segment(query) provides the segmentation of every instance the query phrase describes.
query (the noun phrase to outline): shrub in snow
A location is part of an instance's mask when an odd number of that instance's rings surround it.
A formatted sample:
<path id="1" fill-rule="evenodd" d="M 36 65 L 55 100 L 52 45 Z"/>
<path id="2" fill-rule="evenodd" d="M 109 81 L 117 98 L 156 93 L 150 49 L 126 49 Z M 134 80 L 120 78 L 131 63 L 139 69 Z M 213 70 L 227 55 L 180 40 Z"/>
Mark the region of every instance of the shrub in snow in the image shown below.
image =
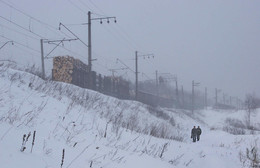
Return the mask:
<path id="1" fill-rule="evenodd" d="M 66 149 L 63 149 L 62 156 L 61 164 L 61 168 L 62 168 L 64 162 L 65 150 Z"/>
<path id="2" fill-rule="evenodd" d="M 42 73 L 38 67 L 37 69 L 34 63 L 32 66 L 27 66 L 27 68 L 25 68 L 25 71 L 29 73 L 33 74 L 39 77 L 43 76 L 42 75 Z"/>
<path id="3" fill-rule="evenodd" d="M 23 137 L 22 147 L 21 147 L 20 151 L 23 152 L 24 152 L 26 148 L 25 144 L 26 146 L 26 143 L 31 135 L 31 132 L 29 132 L 28 135 L 24 134 Z"/>
<path id="4" fill-rule="evenodd" d="M 36 131 L 34 131 L 33 136 L 32 145 L 31 150 L 31 154 L 32 152 L 35 140 Z"/>
<path id="5" fill-rule="evenodd" d="M 260 168 L 260 161 L 259 146 L 258 147 L 257 141 L 254 142 L 256 143 L 249 148 L 246 148 L 246 152 L 244 153 L 240 152 L 239 157 L 240 157 L 240 161 L 241 161 L 244 167 L 256 168 Z"/>
<path id="6" fill-rule="evenodd" d="M 158 109 L 151 106 L 148 106 L 147 108 L 149 112 L 159 118 L 163 119 L 167 121 L 169 121 L 169 123 L 173 126 L 177 125 L 176 124 L 174 118 L 170 117 L 168 114 L 163 111 Z"/>
<path id="7" fill-rule="evenodd" d="M 245 129 L 246 127 L 244 123 L 243 125 L 243 122 L 237 119 L 227 118 L 225 121 L 225 123 L 229 125 L 237 128 L 241 128 Z"/>
<path id="8" fill-rule="evenodd" d="M 223 128 L 223 130 L 235 135 L 241 135 L 245 134 L 245 130 L 248 129 L 250 130 L 250 134 L 255 134 L 255 131 L 259 131 L 260 129 L 256 126 L 258 125 L 254 126 L 251 125 L 249 127 L 248 124 L 245 124 L 241 121 L 237 119 L 227 118 L 225 121 L 225 122 L 227 126 Z"/>
<path id="9" fill-rule="evenodd" d="M 26 141 L 26 134 L 24 134 L 23 137 L 22 145 L 20 151 L 22 152 L 26 149 L 25 145 Z"/>
<path id="10" fill-rule="evenodd" d="M 247 147 L 246 154 L 248 161 L 249 159 L 250 165 L 251 167 L 256 168 L 260 168 L 260 158 L 258 150 L 256 146 L 251 149 L 248 149 Z"/>
<path id="11" fill-rule="evenodd" d="M 251 113 L 256 110 L 257 106 L 257 99 L 255 95 L 253 94 L 248 94 L 246 95 L 245 106 L 247 112 L 246 121 L 246 122 L 248 129 L 252 129 L 251 126 Z"/>
<path id="12" fill-rule="evenodd" d="M 244 135 L 245 134 L 245 130 L 241 128 L 238 128 L 229 126 L 225 126 L 224 128 L 223 126 L 223 131 L 225 131 L 231 134 L 236 135 Z"/>
<path id="13" fill-rule="evenodd" d="M 217 128 L 215 127 L 210 127 L 210 130 L 217 130 Z"/>
<path id="14" fill-rule="evenodd" d="M 161 159 L 163 155 L 166 150 L 168 143 L 165 143 L 162 148 L 162 151 L 160 155 L 160 157 Z"/>

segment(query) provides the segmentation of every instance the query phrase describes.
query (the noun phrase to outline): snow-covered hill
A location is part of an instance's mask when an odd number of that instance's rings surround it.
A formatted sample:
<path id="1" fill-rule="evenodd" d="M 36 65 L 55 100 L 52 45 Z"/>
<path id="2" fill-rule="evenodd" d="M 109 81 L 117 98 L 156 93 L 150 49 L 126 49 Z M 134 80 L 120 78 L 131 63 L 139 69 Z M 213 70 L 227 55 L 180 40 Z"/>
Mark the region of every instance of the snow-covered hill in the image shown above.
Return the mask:
<path id="1" fill-rule="evenodd" d="M 50 81 L 44 81 L 36 76 L 26 72 L 12 69 L 1 65 L 0 71 L 0 168 L 54 168 L 58 167 L 69 168 L 142 168 L 146 167 L 153 168 L 184 167 L 199 168 L 237 168 L 243 166 L 247 167 L 249 163 L 246 159 L 246 149 L 256 145 L 260 151 L 260 109 L 253 113 L 251 122 L 256 130 L 252 131 L 247 130 L 245 124 L 246 111 L 217 111 L 212 109 L 197 111 L 193 114 L 188 111 L 172 109 L 153 108 L 135 101 L 122 101 L 90 90 L 84 89 L 68 84 Z M 202 136 L 199 142 L 191 143 L 190 132 L 193 125 L 202 127 Z M 34 145 L 32 149 L 33 131 L 36 131 Z M 22 145 L 24 133 L 26 134 L 24 146 Z M 65 151 L 62 165 L 62 151 Z M 24 151 L 21 151 L 22 147 L 26 147 Z M 27 137 L 30 131 L 31 136 Z"/>

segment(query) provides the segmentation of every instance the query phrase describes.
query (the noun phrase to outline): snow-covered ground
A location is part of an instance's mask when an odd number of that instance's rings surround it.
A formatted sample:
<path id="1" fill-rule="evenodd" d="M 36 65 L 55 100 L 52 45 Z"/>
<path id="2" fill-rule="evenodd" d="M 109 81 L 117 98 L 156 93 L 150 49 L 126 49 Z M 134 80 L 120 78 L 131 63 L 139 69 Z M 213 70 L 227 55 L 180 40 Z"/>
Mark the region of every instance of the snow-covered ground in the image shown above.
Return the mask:
<path id="1" fill-rule="evenodd" d="M 245 161 L 246 149 L 256 145 L 260 152 L 260 132 L 256 130 L 250 131 L 245 129 L 245 118 L 246 114 L 245 110 L 235 111 L 229 111 L 209 109 L 198 111 L 192 114 L 188 111 L 173 109 L 155 109 L 134 101 L 123 101 L 96 92 L 59 82 L 45 81 L 29 73 L 1 66 L 0 72 L 0 168 L 52 168 L 61 167 L 63 148 L 65 152 L 62 168 L 69 168 L 142 168 L 146 167 L 153 168 L 183 167 L 196 168 L 231 168 L 248 167 L 249 162 Z M 202 129 L 201 141 L 195 143 L 191 143 L 190 132 L 192 127 L 199 125 Z M 251 124 L 260 131 L 260 108 L 252 114 Z M 26 134 L 25 150 L 21 152 L 24 134 Z M 33 132 L 36 131 L 35 142 L 32 150 Z M 238 133 L 243 133 L 243 135 L 234 135 L 227 132 Z M 32 135 L 26 140 L 29 131 Z"/>

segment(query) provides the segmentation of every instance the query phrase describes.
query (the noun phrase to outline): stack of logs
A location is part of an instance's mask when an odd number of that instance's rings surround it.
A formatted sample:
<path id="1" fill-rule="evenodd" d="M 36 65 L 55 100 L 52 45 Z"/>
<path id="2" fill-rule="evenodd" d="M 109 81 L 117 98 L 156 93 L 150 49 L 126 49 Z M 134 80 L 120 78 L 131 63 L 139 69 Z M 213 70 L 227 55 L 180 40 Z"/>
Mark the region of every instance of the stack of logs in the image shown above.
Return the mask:
<path id="1" fill-rule="evenodd" d="M 95 90 L 105 94 L 113 96 L 124 99 L 128 99 L 130 97 L 129 90 L 130 90 L 129 86 L 129 82 L 125 81 L 124 79 L 120 77 L 116 77 L 106 76 L 102 77 L 101 75 L 97 75 L 95 71 L 89 72 L 88 70 L 88 66 L 81 61 L 72 57 L 68 56 L 57 56 L 59 57 L 54 57 L 53 62 L 52 78 L 54 81 L 58 81 L 73 84 L 80 87 Z"/>
<path id="2" fill-rule="evenodd" d="M 60 81 L 68 83 L 73 83 L 73 77 L 77 70 L 78 72 L 79 68 L 81 70 L 87 72 L 88 68 L 86 64 L 79 60 L 69 56 L 57 56 L 59 57 L 54 57 L 53 62 L 53 67 L 52 76 L 53 80 L 58 81 Z"/>

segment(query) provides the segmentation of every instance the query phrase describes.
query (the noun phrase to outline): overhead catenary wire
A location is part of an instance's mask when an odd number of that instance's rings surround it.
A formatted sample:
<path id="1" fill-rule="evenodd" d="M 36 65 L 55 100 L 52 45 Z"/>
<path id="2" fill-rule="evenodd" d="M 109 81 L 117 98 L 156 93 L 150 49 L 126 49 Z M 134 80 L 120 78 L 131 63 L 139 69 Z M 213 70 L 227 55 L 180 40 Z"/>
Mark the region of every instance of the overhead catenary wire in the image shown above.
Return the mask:
<path id="1" fill-rule="evenodd" d="M 20 28 L 29 32 L 41 38 L 45 38 L 44 37 L 38 34 L 33 32 L 22 26 L 14 22 L 9 19 L 6 18 L 2 16 L 0 16 L 0 18 L 1 18 L 15 25 Z"/>
<path id="2" fill-rule="evenodd" d="M 17 31 L 12 29 L 14 31 L 28 37 L 36 40 L 43 39 L 48 39 L 43 36 L 34 32 L 32 32 L 30 28 L 31 27 L 27 28 L 18 24 L 14 21 L 10 19 L 8 19 L 4 17 L 1 18 L 3 19 L 13 24 L 14 24 L 21 29 L 26 31 L 27 32 L 31 33 L 40 38 L 38 39 L 33 37 Z M 0 2 L 1 2 L 13 9 L 21 13 L 26 16 L 31 20 L 31 19 L 36 21 L 40 23 L 50 27 L 55 30 L 58 30 L 52 26 L 49 25 L 39 20 L 16 8 L 9 4 L 4 2 L 5 1 L 0 0 Z M 59 48 L 62 48 L 67 51 L 71 53 L 80 57 L 81 58 L 85 59 L 85 56 L 83 56 L 80 54 L 76 52 L 72 51 L 68 49 L 63 46 L 59 46 Z M 34 51 L 38 53 L 40 53 L 40 51 L 38 51 L 27 45 L 27 46 L 24 44 L 16 41 L 14 42 L 18 43 L 16 44 L 21 46 Z M 86 46 L 87 46 L 86 43 L 85 43 L 81 40 L 82 43 Z M 64 35 L 65 33 L 60 30 Z M 3 36 L 1 37 L 5 38 L 7 37 Z M 71 37 L 67 35 L 68 34 L 65 34 L 69 37 Z M 76 35 L 74 34 L 73 34 L 74 36 Z M 76 37 L 78 38 L 77 35 Z M 7 27 L 6 25 L 5 27 Z M 56 34 L 58 34 L 57 32 Z M 7 39 L 9 39 L 8 37 Z"/>
<path id="3" fill-rule="evenodd" d="M 58 35 L 57 31 L 58 32 L 56 27 L 53 26 L 38 19 L 32 16 L 17 8 L 10 4 L 2 0 L 0 0 L 0 2 L 11 8 L 24 15 L 31 19 L 35 20 L 36 21 L 41 24 L 46 26 L 50 28 L 47 28 L 54 33 Z M 60 31 L 62 34 L 70 38 L 70 36 L 69 36 L 65 33 L 61 31 Z"/>
<path id="4" fill-rule="evenodd" d="M 117 31 L 111 30 L 105 26 L 106 31 L 108 31 L 110 35 L 111 34 L 116 39 L 123 42 L 125 41 L 126 45 L 127 43 L 126 47 L 131 51 L 136 50 L 136 49 L 138 45 L 133 45 L 134 44 L 136 43 L 134 43 L 132 44 L 130 39 L 129 41 L 128 39 L 129 35 L 124 36 L 123 33 L 120 32 L 126 32 L 124 31 Z M 92 2 L 91 2 L 93 6 L 103 13 L 105 15 L 96 14 L 98 13 L 93 12 L 91 13 L 99 16 L 106 16 L 105 13 Z M 92 9 L 87 5 L 86 4 L 86 2 L 81 2 L 83 1 L 79 0 L 82 4 L 85 4 L 85 5 L 88 9 Z M 77 6 L 75 3 L 74 6 Z M 74 25 L 78 25 L 76 24 L 71 24 Z M 79 25 L 81 25 L 80 23 Z"/>
<path id="5" fill-rule="evenodd" d="M 46 38 L 38 34 L 33 32 L 26 28 L 8 19 L 4 17 L 0 16 L 0 18 L 1 18 L 17 26 L 22 29 L 27 31 L 28 32 L 33 34 L 43 39 L 47 39 Z M 25 45 L 21 43 L 14 40 L 13 41 L 22 46 L 32 50 L 40 53 L 40 51 L 36 50 L 31 47 Z M 66 47 L 62 47 L 63 49 L 69 51 L 67 52 L 73 53 L 84 58 L 83 56 L 77 53 L 65 48 Z M 2 35 L 0 36 L 7 39 L 10 39 Z M 74 34 L 73 34 L 74 36 L 76 35 Z M 83 40 L 82 42 L 84 43 Z"/>
<path id="6" fill-rule="evenodd" d="M 124 41 L 128 41 L 126 42 L 131 44 L 129 45 L 133 45 L 130 43 L 132 43 L 136 46 L 132 47 L 136 49 L 135 50 L 138 48 L 141 48 L 140 45 L 135 42 L 131 37 L 124 29 L 121 25 L 120 27 L 120 23 L 116 24 L 115 27 L 117 27 L 118 31 L 117 29 L 117 33 L 119 33 L 122 38 L 126 40 Z M 106 16 L 105 12 L 100 8 L 93 2 L 91 1 L 93 0 L 89 0 L 89 1 L 96 9 L 100 11 L 103 15 L 97 14 L 95 15 Z M 125 37 L 123 35 L 124 33 Z"/>
<path id="7" fill-rule="evenodd" d="M 128 40 L 128 39 L 123 37 L 122 32 L 121 34 L 120 32 L 121 36 L 117 33 L 115 33 L 115 30 L 111 30 L 107 29 L 107 31 L 110 31 L 110 34 L 114 36 L 116 39 L 125 41 L 129 44 L 125 47 L 129 47 L 127 48 L 131 50 L 133 49 L 133 47 Z M 36 20 L 38 22 L 42 24 L 46 24 L 44 23 L 38 19 L 35 18 L 18 9 L 13 6 L 9 4 L 9 8 L 10 7 L 16 10 L 25 15 L 30 19 Z M 71 52 L 72 52 L 77 55 L 80 55 L 80 57 L 85 58 L 85 57 L 77 53 L 67 49 L 64 47 L 62 47 L 63 49 L 68 51 Z M 88 8 L 89 9 L 91 9 L 86 3 L 81 1 L 82 0 L 78 0 L 83 4 L 85 4 L 84 6 Z M 34 32 L 33 32 L 29 29 L 27 29 L 25 28 L 25 30 L 31 33 L 36 33 Z M 95 53 L 93 54 L 96 55 L 97 55 L 104 58 L 106 57 L 99 55 Z M 38 37 L 46 39 L 44 37 L 40 35 L 39 37 L 38 35 Z M 7 4 L 9 3 L 6 3 L 3 0 L 0 0 L 0 1 L 5 3 L 5 4 Z M 100 15 L 100 16 L 102 15 L 93 12 L 93 14 Z M 74 5 L 75 6 L 80 7 L 77 5 L 75 5 L 75 0 L 74 3 L 72 2 Z M 56 30 L 58 29 L 55 29 L 52 25 L 51 27 Z M 86 15 L 86 12 L 82 10 L 82 13 L 83 11 Z M 71 3 L 71 0 L 68 1 Z M 11 18 L 10 21 L 12 21 Z M 113 62 L 112 59 L 111 62 Z M 51 25 L 46 25 L 49 26 Z M 111 59 L 106 59 L 109 60 Z M 93 3 L 92 1 L 91 3 Z M 23 26 L 22 27 L 24 28 Z"/>
<path id="8" fill-rule="evenodd" d="M 52 51 L 53 51 L 58 47 L 62 48 L 67 51 L 80 57 L 84 59 L 86 58 L 80 54 L 77 53 L 64 47 L 63 44 L 61 47 L 60 44 L 64 41 L 72 42 L 70 41 L 75 40 L 79 40 L 77 39 L 67 39 L 66 41 L 65 37 L 63 40 L 52 40 L 54 41 L 49 40 L 48 43 L 48 44 L 52 44 L 56 46 L 45 56 L 46 59 L 50 58 L 54 58 L 52 57 L 48 57 Z M 56 42 L 60 42 L 58 44 L 54 43 Z"/>
<path id="9" fill-rule="evenodd" d="M 25 15 L 30 18 L 35 20 L 40 23 L 45 25 L 55 30 L 57 30 L 56 28 L 48 24 L 41 21 L 40 20 L 33 17 L 18 9 L 5 2 L 1 0 L 0 1 L 1 2 L 2 2 L 12 8 Z M 11 22 L 13 21 L 7 19 L 3 17 L 2 18 L 10 22 L 23 29 L 24 30 L 25 30 L 36 35 L 41 38 L 45 38 L 44 37 L 31 31 L 27 29 L 22 26 L 19 25 L 14 22 Z M 71 37 L 65 33 L 64 32 L 60 30 L 60 32 L 68 37 Z M 59 33 L 52 31 L 57 34 Z"/>
<path id="10" fill-rule="evenodd" d="M 83 3 L 83 7 L 84 6 L 90 10 L 93 11 L 86 3 L 87 2 L 81 1 L 83 0 L 78 0 L 82 5 Z"/>
<path id="11" fill-rule="evenodd" d="M 89 46 L 83 41 L 74 33 L 63 24 L 60 22 L 59 26 L 59 30 L 60 30 L 60 26 L 62 26 L 68 31 L 72 34 L 81 42 L 83 43 L 81 44 L 83 44 L 87 47 Z"/>
<path id="12" fill-rule="evenodd" d="M 86 12 L 73 2 L 70 0 L 66 0 L 70 3 L 76 8 L 80 11 L 85 14 L 87 14 L 87 12 Z"/>
<path id="13" fill-rule="evenodd" d="M 93 0 L 89 0 L 90 3 L 103 14 L 104 17 L 106 15 L 104 11 L 99 8 L 96 4 L 91 1 Z M 102 15 L 101 14 L 101 16 L 102 16 Z"/>
<path id="14" fill-rule="evenodd" d="M 17 33 L 30 38 L 35 40 L 39 40 L 39 39 L 32 36 L 26 34 L 18 31 L 7 26 L 0 24 L 0 27 L 5 27 L 6 29 Z"/>
<path id="15" fill-rule="evenodd" d="M 135 42 L 127 32 L 120 24 L 121 23 L 117 24 L 114 26 L 119 28 L 118 29 L 123 33 L 121 34 L 125 34 L 126 38 L 130 39 L 128 40 L 129 42 L 134 44 L 136 48 L 142 48 L 139 44 Z"/>
<path id="16" fill-rule="evenodd" d="M 142 76 L 143 74 L 147 79 L 151 80 L 153 79 L 149 77 L 146 73 L 142 72 Z"/>
<path id="17" fill-rule="evenodd" d="M 19 45 L 31 50 L 36 52 L 39 53 L 41 52 L 37 50 L 26 45 L 11 39 L 2 35 L 0 35 L 0 37 L 1 37 L 14 42 L 14 43 L 19 44 Z"/>
<path id="18" fill-rule="evenodd" d="M 68 49 L 63 46 L 57 46 L 67 51 L 80 57 L 84 59 L 85 59 L 83 55 L 82 57 L 82 55 L 78 53 Z M 52 57 L 47 57 L 50 58 L 54 58 Z"/>
<path id="19" fill-rule="evenodd" d="M 19 49 L 31 55 L 32 57 L 33 62 L 32 60 L 33 63 L 34 61 L 34 57 L 38 56 L 34 54 L 23 48 L 18 45 L 17 46 L 14 42 L 14 46 Z"/>
<path id="20" fill-rule="evenodd" d="M 14 44 L 17 44 L 23 47 L 38 53 L 42 53 L 40 51 L 26 45 L 22 43 L 18 42 L 15 40 L 13 40 L 5 36 L 1 35 L 0 36 L 1 37 L 14 42 Z M 76 55 L 82 57 L 80 58 L 84 58 L 84 56 L 82 56 L 82 55 L 68 49 L 63 46 L 58 46 L 69 52 Z M 52 57 L 47 57 L 50 58 L 54 58 Z"/>
<path id="21" fill-rule="evenodd" d="M 97 62 L 95 64 L 107 70 L 109 70 L 109 68 L 108 67 Z"/>
<path id="22" fill-rule="evenodd" d="M 135 50 L 135 47 L 130 43 L 132 42 L 128 42 L 130 41 L 126 39 L 123 35 L 117 33 L 113 33 L 115 32 L 110 30 L 106 27 L 105 26 L 106 30 L 107 32 L 108 30 L 109 34 L 111 34 L 115 38 L 120 41 L 122 41 L 122 40 L 126 42 L 128 45 L 125 46 L 131 51 Z M 72 5 L 81 11 L 85 14 L 86 14 L 84 10 L 81 10 L 83 9 L 78 6 L 80 5 L 76 5 L 78 4 L 72 2 L 69 0 L 68 1 L 72 4 L 74 4 Z M 82 4 L 84 4 L 82 5 L 91 10 L 93 9 L 91 8 L 86 4 L 87 3 L 80 0 L 77 0 Z M 105 57 L 101 56 L 101 55 L 94 52 L 93 53 L 93 54 L 99 57 L 102 57 L 106 59 Z M 101 16 L 105 16 L 103 15 L 101 15 L 94 12 L 92 12 L 93 14 Z M 83 25 L 81 24 L 68 24 L 71 25 Z M 120 37 L 121 35 L 121 39 Z M 109 60 L 108 58 L 107 60 Z"/>
<path id="23" fill-rule="evenodd" d="M 56 45 L 46 56 L 43 57 L 47 59 L 50 54 L 63 42 L 61 41 L 57 44 Z M 53 44 L 55 44 L 54 42 Z M 64 37 L 64 39 L 65 39 L 65 38 Z M 50 43 L 49 42 L 49 44 L 50 44 Z M 49 58 L 50 58 L 50 57 L 49 56 Z"/>
<path id="24" fill-rule="evenodd" d="M 108 31 L 108 33 L 112 35 L 113 36 L 115 36 L 113 37 L 120 41 L 122 41 L 123 39 L 122 37 L 122 40 L 117 36 L 121 36 L 119 35 L 118 34 L 111 31 L 108 27 L 104 26 L 106 31 Z M 134 51 L 135 49 L 135 48 L 131 46 L 130 48 L 130 46 L 126 46 L 130 51 Z M 131 45 L 130 42 L 129 44 Z M 125 41 L 127 41 L 126 39 Z"/>
<path id="25" fill-rule="evenodd" d="M 117 61 L 118 61 L 125 66 L 132 72 L 134 73 L 136 72 L 132 69 L 122 61 L 118 58 L 117 57 Z"/>

